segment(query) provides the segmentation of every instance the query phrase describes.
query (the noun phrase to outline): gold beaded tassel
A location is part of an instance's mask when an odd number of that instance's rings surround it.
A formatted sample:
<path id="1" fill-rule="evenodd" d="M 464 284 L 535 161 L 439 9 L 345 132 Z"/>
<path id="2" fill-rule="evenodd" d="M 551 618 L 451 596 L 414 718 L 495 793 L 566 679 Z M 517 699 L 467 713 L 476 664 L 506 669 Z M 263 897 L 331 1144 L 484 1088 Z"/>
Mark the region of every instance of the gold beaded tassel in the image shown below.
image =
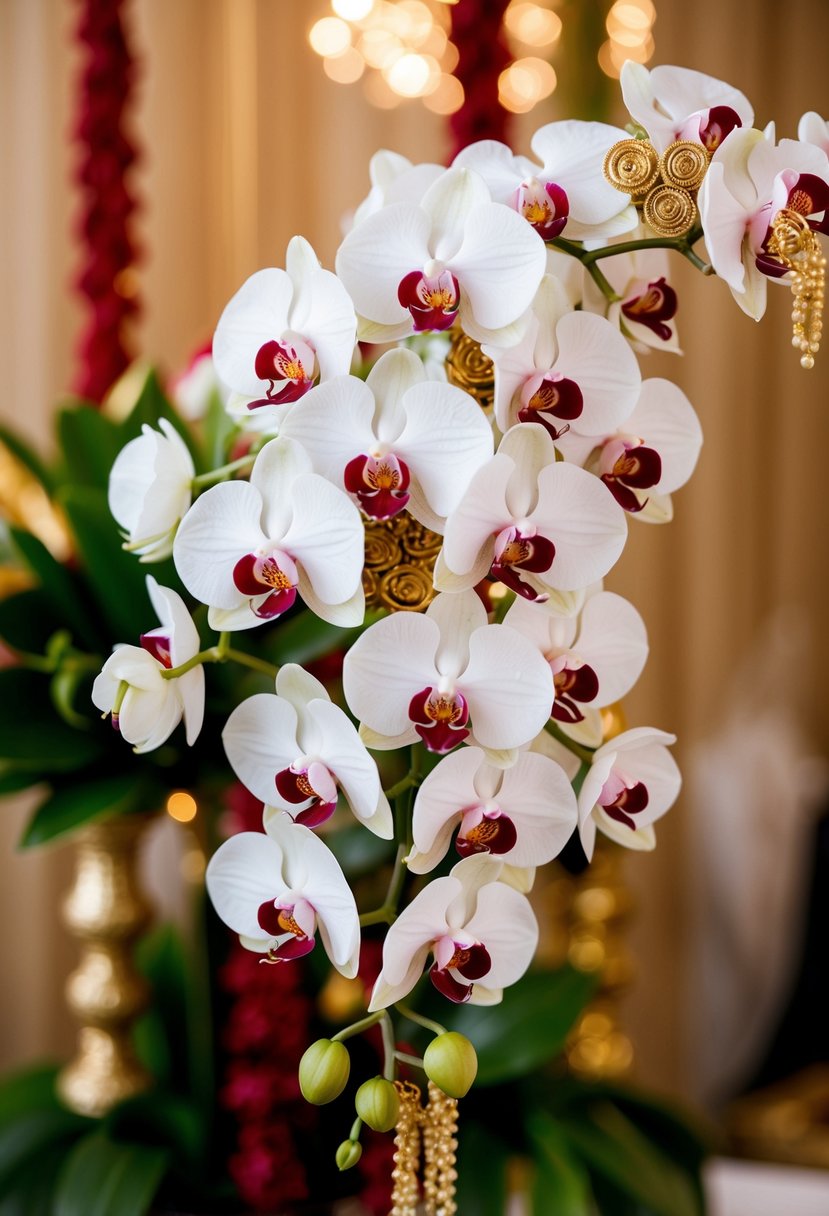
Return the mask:
<path id="1" fill-rule="evenodd" d="M 409 1083 L 396 1081 L 395 1085 L 399 1098 L 399 1112 L 395 1132 L 395 1144 L 391 1216 L 416 1216 L 419 1199 L 419 1173 L 421 1150 L 421 1125 L 423 1113 L 421 1105 L 419 1088 Z"/>
<path id="2" fill-rule="evenodd" d="M 395 1085 L 400 1099 L 399 1115 L 396 1127 L 391 1216 L 417 1216 L 420 1193 L 421 1146 L 423 1151 L 423 1216 L 456 1216 L 457 1204 L 455 1199 L 457 1176 L 456 1164 L 458 1119 L 458 1103 L 430 1081 L 428 1087 L 428 1102 L 425 1108 L 421 1104 L 420 1090 L 410 1083 L 397 1081 Z"/>
<path id="3" fill-rule="evenodd" d="M 807 370 L 814 367 L 814 356 L 819 350 L 822 333 L 822 318 L 825 290 L 825 275 L 826 259 L 821 250 L 818 238 L 805 216 L 789 208 L 782 208 L 772 221 L 772 234 L 768 247 L 769 252 L 780 259 L 787 267 L 793 296 L 792 319 L 792 345 L 801 351 L 800 365 Z"/>

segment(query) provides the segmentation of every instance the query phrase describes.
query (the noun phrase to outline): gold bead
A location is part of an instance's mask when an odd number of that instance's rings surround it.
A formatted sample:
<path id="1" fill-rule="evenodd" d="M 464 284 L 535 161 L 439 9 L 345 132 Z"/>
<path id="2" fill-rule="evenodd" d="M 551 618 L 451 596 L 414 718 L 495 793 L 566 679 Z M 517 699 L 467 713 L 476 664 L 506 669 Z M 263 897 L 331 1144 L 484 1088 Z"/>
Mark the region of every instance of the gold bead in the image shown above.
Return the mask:
<path id="1" fill-rule="evenodd" d="M 680 140 L 671 144 L 662 155 L 659 166 L 663 181 L 668 185 L 691 191 L 696 190 L 701 184 L 706 174 L 710 158 L 709 154 L 703 145 L 694 141 Z"/>
<path id="2" fill-rule="evenodd" d="M 646 140 L 627 139 L 614 144 L 605 157 L 603 170 L 606 180 L 617 189 L 633 196 L 644 195 L 657 179 L 659 174 L 659 156 L 651 144 Z"/>
<path id="3" fill-rule="evenodd" d="M 813 368 L 815 363 L 813 355 L 808 353 L 802 355 L 800 362 L 801 365 L 804 369 L 809 370 Z"/>
<path id="4" fill-rule="evenodd" d="M 662 184 L 652 188 L 644 200 L 643 217 L 646 223 L 659 235 L 665 237 L 679 237 L 688 233 L 693 226 L 697 215 L 696 205 L 690 194 L 685 190 L 675 186 Z"/>

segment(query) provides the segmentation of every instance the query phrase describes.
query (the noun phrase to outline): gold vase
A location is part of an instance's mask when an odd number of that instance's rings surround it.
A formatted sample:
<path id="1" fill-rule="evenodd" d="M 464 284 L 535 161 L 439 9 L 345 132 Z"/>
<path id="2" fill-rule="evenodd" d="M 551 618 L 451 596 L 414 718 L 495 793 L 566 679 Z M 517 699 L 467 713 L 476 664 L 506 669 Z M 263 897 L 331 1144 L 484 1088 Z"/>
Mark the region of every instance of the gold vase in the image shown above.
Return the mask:
<path id="1" fill-rule="evenodd" d="M 59 1074 L 57 1088 L 63 1102 L 76 1112 L 93 1118 L 106 1114 L 115 1104 L 148 1088 L 152 1079 L 137 1059 L 131 1043 L 131 1025 L 148 1003 L 148 986 L 133 964 L 133 945 L 150 920 L 151 910 L 139 887 L 137 872 L 138 845 L 149 820 L 144 816 L 131 815 L 110 818 L 88 825 L 76 834 L 76 875 L 63 907 L 63 920 L 72 935 L 80 940 L 82 958 L 66 984 L 67 1004 L 81 1025 L 76 1055 Z"/>

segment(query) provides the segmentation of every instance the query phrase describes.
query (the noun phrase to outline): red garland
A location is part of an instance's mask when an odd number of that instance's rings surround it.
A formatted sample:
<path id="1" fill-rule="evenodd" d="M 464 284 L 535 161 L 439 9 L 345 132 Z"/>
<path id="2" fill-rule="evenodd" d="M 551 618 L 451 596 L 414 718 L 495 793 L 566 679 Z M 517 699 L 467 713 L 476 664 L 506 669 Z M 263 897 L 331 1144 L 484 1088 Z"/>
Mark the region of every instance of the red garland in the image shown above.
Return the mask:
<path id="1" fill-rule="evenodd" d="M 509 0 L 459 0 L 452 8 L 452 40 L 459 52 L 459 61 L 454 73 L 464 87 L 465 103 L 449 120 L 453 138 L 452 159 L 467 145 L 480 139 L 494 139 L 506 142 L 509 116 L 498 100 L 498 78 L 512 59 L 504 37 L 503 19 Z"/>
<path id="2" fill-rule="evenodd" d="M 136 260 L 136 249 L 130 235 L 130 222 L 137 205 L 126 180 L 136 158 L 135 148 L 123 130 L 123 118 L 130 102 L 135 71 L 121 19 L 122 0 L 82 0 L 76 37 L 87 53 L 79 84 L 78 111 L 74 135 L 80 149 L 80 160 L 74 176 L 83 196 L 76 232 L 82 246 L 83 263 L 73 285 L 88 303 L 91 316 L 76 346 L 79 363 L 73 389 L 86 398 L 99 403 L 130 362 L 125 336 L 126 322 L 138 312 L 138 299 L 129 289 L 128 272 Z"/>

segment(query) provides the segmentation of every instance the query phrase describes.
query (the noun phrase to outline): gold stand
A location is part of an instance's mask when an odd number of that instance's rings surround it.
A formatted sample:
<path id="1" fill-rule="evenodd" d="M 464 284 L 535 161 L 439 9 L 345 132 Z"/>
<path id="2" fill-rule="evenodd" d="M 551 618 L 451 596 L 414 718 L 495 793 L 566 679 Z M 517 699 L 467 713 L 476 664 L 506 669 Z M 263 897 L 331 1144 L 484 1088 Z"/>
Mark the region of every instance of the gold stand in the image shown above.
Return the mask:
<path id="1" fill-rule="evenodd" d="M 66 994 L 69 1007 L 81 1024 L 76 1055 L 59 1074 L 57 1086 L 60 1097 L 75 1112 L 92 1117 L 102 1116 L 119 1102 L 148 1088 L 152 1080 L 135 1056 L 130 1037 L 132 1023 L 148 1002 L 148 987 L 132 962 L 132 945 L 150 921 L 150 908 L 138 887 L 136 868 L 139 840 L 149 820 L 142 816 L 121 816 L 88 825 L 77 834 L 76 877 L 63 907 L 64 924 L 81 943 L 81 961 L 67 981 Z"/>

